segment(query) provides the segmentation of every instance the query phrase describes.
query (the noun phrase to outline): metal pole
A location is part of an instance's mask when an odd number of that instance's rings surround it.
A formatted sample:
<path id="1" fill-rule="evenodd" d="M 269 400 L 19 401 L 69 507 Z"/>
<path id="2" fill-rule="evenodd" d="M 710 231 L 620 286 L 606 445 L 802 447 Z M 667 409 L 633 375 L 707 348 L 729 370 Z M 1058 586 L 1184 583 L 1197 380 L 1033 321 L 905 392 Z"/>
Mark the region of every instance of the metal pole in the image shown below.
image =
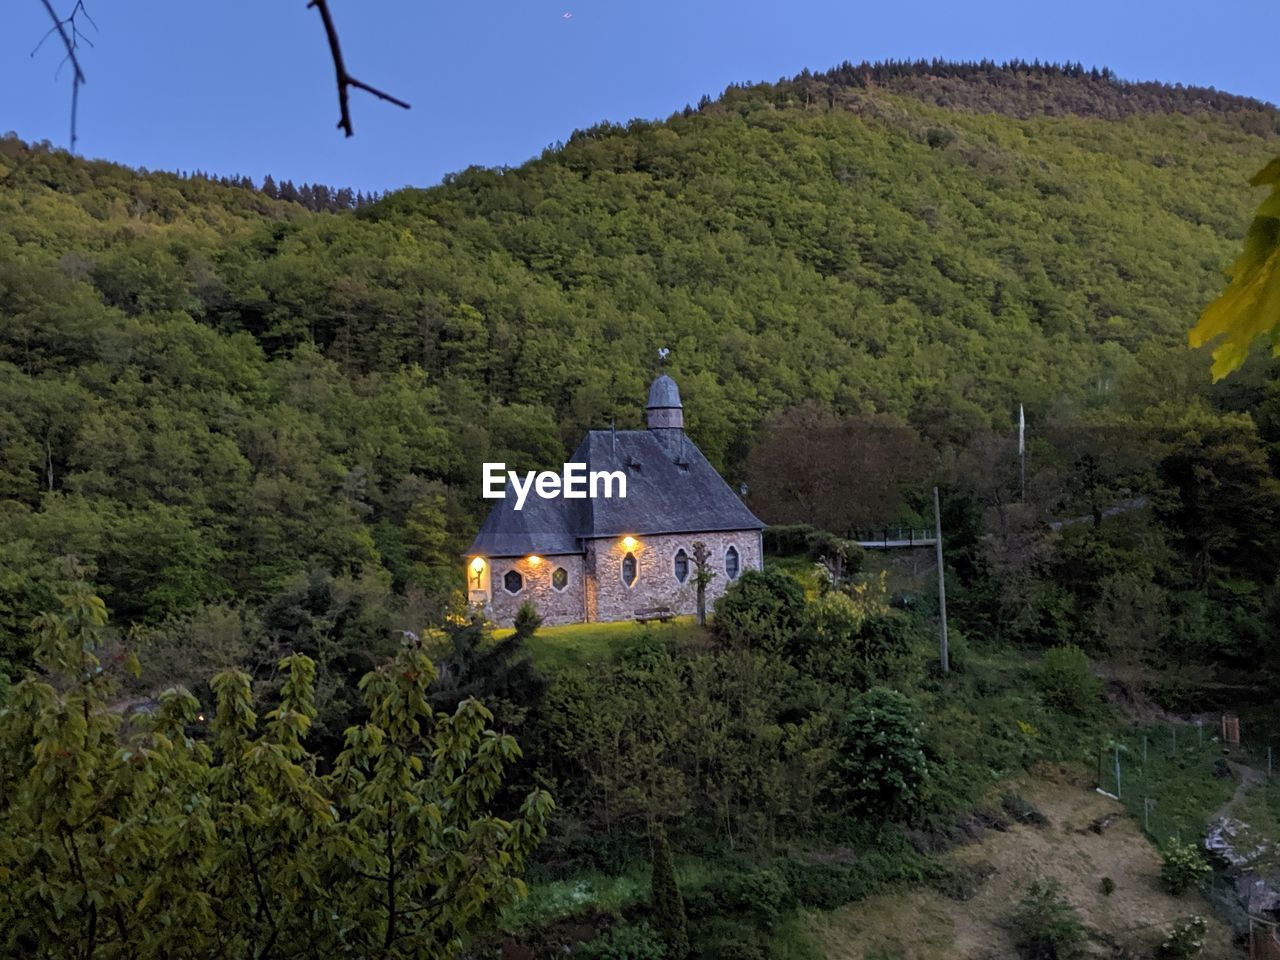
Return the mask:
<path id="1" fill-rule="evenodd" d="M 938 487 L 934 485 L 933 495 L 935 518 L 936 556 L 940 618 L 940 659 L 942 674 L 949 674 L 949 658 L 945 584 L 945 576 L 939 492 Z"/>

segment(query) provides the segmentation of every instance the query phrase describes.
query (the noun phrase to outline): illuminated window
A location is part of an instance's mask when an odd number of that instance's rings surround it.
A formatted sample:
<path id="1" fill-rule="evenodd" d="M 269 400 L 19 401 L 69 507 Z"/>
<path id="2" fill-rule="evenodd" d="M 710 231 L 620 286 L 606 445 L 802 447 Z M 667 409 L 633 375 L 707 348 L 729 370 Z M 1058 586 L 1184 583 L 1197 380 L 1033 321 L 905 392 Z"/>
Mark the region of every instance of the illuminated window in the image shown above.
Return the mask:
<path id="1" fill-rule="evenodd" d="M 559 567 L 553 572 L 551 580 L 553 587 L 557 590 L 563 590 L 567 587 L 569 580 L 569 576 L 567 571 L 564 567 Z"/>
<path id="2" fill-rule="evenodd" d="M 680 548 L 675 555 L 674 562 L 674 573 L 677 580 L 682 583 L 686 581 L 689 575 L 689 556 L 683 548 Z"/>
<path id="3" fill-rule="evenodd" d="M 731 545 L 728 548 L 725 555 L 725 569 L 728 579 L 733 580 L 738 577 L 740 570 L 740 560 L 738 552 L 735 547 Z"/>
<path id="4" fill-rule="evenodd" d="M 517 594 L 523 589 L 523 577 L 518 571 L 510 570 L 504 575 L 503 580 L 504 586 L 507 591 L 512 594 Z"/>
<path id="5" fill-rule="evenodd" d="M 637 561 L 634 554 L 628 553 L 623 559 L 621 567 L 621 575 L 623 583 L 628 587 L 632 587 L 636 582 L 638 571 Z"/>

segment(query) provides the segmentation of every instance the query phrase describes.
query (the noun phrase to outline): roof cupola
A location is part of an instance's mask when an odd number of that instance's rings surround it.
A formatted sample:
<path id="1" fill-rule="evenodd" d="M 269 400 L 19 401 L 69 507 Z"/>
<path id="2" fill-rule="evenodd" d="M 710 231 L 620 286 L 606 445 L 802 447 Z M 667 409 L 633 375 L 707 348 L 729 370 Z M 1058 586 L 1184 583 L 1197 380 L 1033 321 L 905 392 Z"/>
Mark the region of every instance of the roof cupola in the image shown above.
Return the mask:
<path id="1" fill-rule="evenodd" d="M 646 408 L 648 428 L 652 430 L 661 429 L 683 429 L 683 410 L 678 388 L 674 380 L 666 374 L 660 374 L 650 386 Z"/>

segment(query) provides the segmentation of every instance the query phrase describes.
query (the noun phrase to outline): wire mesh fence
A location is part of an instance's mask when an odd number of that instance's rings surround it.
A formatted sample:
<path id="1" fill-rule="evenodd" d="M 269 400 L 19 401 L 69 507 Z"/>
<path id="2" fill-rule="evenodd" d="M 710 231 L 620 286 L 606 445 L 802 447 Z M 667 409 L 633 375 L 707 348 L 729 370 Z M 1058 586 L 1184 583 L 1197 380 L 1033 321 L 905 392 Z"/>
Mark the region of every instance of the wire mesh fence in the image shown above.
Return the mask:
<path id="1" fill-rule="evenodd" d="M 1250 809 L 1270 820 L 1280 818 L 1280 796 L 1275 769 L 1276 745 L 1248 739 L 1246 730 L 1239 744 L 1226 743 L 1219 718 L 1208 718 L 1185 724 L 1157 724 L 1125 730 L 1100 747 L 1097 760 L 1099 788 L 1119 798 L 1138 820 L 1146 834 L 1156 843 L 1204 841 L 1207 822 L 1242 798 L 1244 788 L 1262 792 L 1251 799 Z M 1260 830 L 1271 824 L 1258 824 Z"/>
<path id="2" fill-rule="evenodd" d="M 1192 722 L 1154 724 L 1123 730 L 1098 748 L 1098 789 L 1117 797 L 1137 820 L 1145 834 L 1161 849 L 1173 843 L 1193 843 L 1201 849 L 1212 835 L 1222 858 L 1211 880 L 1202 888 L 1216 915 L 1233 929 L 1240 942 L 1250 942 L 1250 956 L 1280 960 L 1280 948 L 1269 935 L 1274 931 L 1268 898 L 1257 894 L 1270 892 L 1260 880 L 1280 876 L 1280 779 L 1276 769 L 1277 745 L 1266 736 L 1254 736 L 1231 715 L 1224 717 L 1206 716 Z"/>

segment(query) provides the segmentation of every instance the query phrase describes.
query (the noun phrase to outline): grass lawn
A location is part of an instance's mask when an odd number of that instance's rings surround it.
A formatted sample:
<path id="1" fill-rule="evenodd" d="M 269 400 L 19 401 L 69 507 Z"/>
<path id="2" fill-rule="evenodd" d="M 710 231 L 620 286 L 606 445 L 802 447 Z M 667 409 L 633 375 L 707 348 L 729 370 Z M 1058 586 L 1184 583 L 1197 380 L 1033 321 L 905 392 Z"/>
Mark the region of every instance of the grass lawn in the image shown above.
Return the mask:
<path id="1" fill-rule="evenodd" d="M 706 631 L 697 625 L 695 616 L 676 617 L 672 622 L 641 625 L 631 621 L 577 624 L 541 627 L 527 644 L 537 666 L 548 672 L 585 672 L 592 666 L 612 662 L 619 654 L 636 647 L 649 637 L 677 646 L 694 646 L 706 641 Z M 511 629 L 494 630 L 495 639 L 509 636 Z"/>

